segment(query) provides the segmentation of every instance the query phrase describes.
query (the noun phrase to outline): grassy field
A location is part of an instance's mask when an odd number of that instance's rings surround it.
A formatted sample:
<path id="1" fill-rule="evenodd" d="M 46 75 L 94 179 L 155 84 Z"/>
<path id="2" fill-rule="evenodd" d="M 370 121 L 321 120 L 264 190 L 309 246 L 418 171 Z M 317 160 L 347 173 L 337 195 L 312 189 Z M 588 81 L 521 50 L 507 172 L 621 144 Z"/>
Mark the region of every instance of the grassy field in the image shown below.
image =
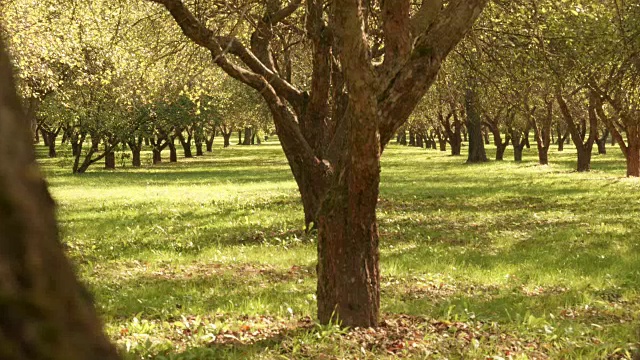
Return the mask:
<path id="1" fill-rule="evenodd" d="M 261 146 L 218 148 L 206 156 L 173 164 L 103 171 L 98 165 L 82 176 L 71 176 L 69 157 L 40 160 L 58 206 L 64 246 L 93 293 L 109 334 L 131 359 L 351 358 L 368 359 L 403 357 L 443 359 L 571 359 L 628 358 L 638 336 L 640 305 L 640 181 L 624 178 L 624 162 L 618 149 L 609 148 L 609 156 L 594 155 L 591 173 L 573 173 L 575 154 L 569 146 L 564 153 L 550 152 L 551 166 L 537 166 L 535 149 L 526 150 L 524 162 L 515 164 L 508 149 L 507 161 L 465 166 L 464 159 L 436 151 L 391 145 L 384 153 L 379 213 L 381 239 L 382 303 L 383 320 L 380 329 L 343 329 L 315 324 L 315 237 L 304 234 L 302 210 L 296 187 L 278 144 L 272 141 Z"/>

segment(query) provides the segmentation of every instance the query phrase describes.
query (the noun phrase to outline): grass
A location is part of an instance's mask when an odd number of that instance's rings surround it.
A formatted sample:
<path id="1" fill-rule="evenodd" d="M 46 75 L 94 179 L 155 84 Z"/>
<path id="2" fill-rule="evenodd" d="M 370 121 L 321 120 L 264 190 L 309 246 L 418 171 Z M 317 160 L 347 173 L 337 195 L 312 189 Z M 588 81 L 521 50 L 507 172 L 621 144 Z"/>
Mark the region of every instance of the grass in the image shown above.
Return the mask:
<path id="1" fill-rule="evenodd" d="M 436 151 L 390 145 L 383 157 L 381 193 L 378 210 L 381 238 L 382 296 L 382 326 L 378 329 L 343 329 L 315 324 L 315 238 L 303 233 L 303 217 L 298 192 L 278 143 L 272 142 L 253 147 L 215 148 L 212 154 L 176 163 L 104 171 L 97 166 L 81 177 L 70 175 L 68 148 L 56 159 L 44 159 L 45 148 L 38 148 L 42 165 L 59 208 L 58 216 L 65 248 L 94 295 L 110 336 L 120 345 L 127 358 L 189 359 L 300 358 L 391 358 L 398 357 L 466 359 L 558 359 L 630 358 L 638 338 L 640 274 L 639 180 L 624 178 L 624 161 L 617 147 L 604 156 L 593 155 L 591 173 L 574 173 L 575 153 L 570 147 L 561 153 L 551 150 L 551 166 L 537 166 L 535 149 L 527 150 L 522 164 L 508 161 L 465 166 L 464 159 Z M 150 153 L 143 154 L 150 164 Z"/>

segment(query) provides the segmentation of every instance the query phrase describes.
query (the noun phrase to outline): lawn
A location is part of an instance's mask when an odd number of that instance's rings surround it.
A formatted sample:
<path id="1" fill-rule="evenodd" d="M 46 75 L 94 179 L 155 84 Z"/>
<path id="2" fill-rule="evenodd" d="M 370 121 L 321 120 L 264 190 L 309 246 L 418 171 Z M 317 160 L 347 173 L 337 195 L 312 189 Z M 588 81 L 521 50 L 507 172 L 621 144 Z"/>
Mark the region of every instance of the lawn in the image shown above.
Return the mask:
<path id="1" fill-rule="evenodd" d="M 381 238 L 382 298 L 382 326 L 377 329 L 343 329 L 315 324 L 315 238 L 304 233 L 302 210 L 297 190 L 279 145 L 274 140 L 259 146 L 222 148 L 217 144 L 212 154 L 174 164 L 149 165 L 151 152 L 143 153 L 147 163 L 140 169 L 126 167 L 107 172 L 98 166 L 79 176 L 71 175 L 68 149 L 57 159 L 44 159 L 45 148 L 38 148 L 43 168 L 59 208 L 58 214 L 64 247 L 93 294 L 109 334 L 129 359 L 359 358 L 368 359 L 403 357 L 443 359 L 567 359 L 628 358 L 638 339 L 640 304 L 640 181 L 624 178 L 624 161 L 618 149 L 609 147 L 609 155 L 594 155 L 591 173 L 574 173 L 575 153 L 571 147 L 549 153 L 551 166 L 537 166 L 535 149 L 526 150 L 523 163 L 514 163 L 508 149 L 504 161 L 465 166 L 463 157 L 452 157 L 438 151 L 391 145 L 383 156 L 381 192 L 378 210 Z"/>

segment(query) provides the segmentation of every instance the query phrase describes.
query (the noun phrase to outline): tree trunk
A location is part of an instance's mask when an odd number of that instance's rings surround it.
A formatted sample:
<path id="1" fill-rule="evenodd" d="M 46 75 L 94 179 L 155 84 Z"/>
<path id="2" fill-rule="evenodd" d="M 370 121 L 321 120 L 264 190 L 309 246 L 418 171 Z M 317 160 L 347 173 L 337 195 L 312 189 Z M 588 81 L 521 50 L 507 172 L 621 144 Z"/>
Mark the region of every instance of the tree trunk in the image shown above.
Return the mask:
<path id="1" fill-rule="evenodd" d="M 507 142 L 496 145 L 496 161 L 503 161 L 504 159 L 504 154 L 509 143 Z"/>
<path id="2" fill-rule="evenodd" d="M 416 146 L 420 148 L 423 148 L 424 146 L 423 136 L 421 134 L 417 134 L 416 139 Z"/>
<path id="3" fill-rule="evenodd" d="M 415 134 L 413 130 L 409 130 L 409 146 L 416 146 L 416 138 Z"/>
<path id="4" fill-rule="evenodd" d="M 47 134 L 47 133 L 41 126 L 40 131 L 42 135 L 43 141 L 45 146 L 49 146 L 49 140 Z"/>
<path id="5" fill-rule="evenodd" d="M 150 146 L 150 140 L 147 136 L 146 138 L 145 136 L 144 141 L 145 146 Z"/>
<path id="6" fill-rule="evenodd" d="M 184 155 L 185 158 L 193 158 L 192 152 L 191 149 L 191 137 L 190 133 L 185 139 L 185 137 L 182 132 L 178 132 L 177 136 L 182 147 L 183 147 Z"/>
<path id="7" fill-rule="evenodd" d="M 627 148 L 626 160 L 627 168 L 627 177 L 640 177 L 640 139 L 636 139 L 636 141 L 629 141 L 629 145 Z"/>
<path id="8" fill-rule="evenodd" d="M 154 165 L 162 162 L 161 151 L 161 150 L 154 148 L 152 149 L 153 159 L 153 163 Z"/>
<path id="9" fill-rule="evenodd" d="M 48 141 L 48 157 L 50 158 L 54 158 L 57 156 L 56 147 L 55 135 L 51 134 Z"/>
<path id="10" fill-rule="evenodd" d="M 400 134 L 400 141 L 399 141 L 401 145 L 406 146 L 407 144 L 407 139 L 406 132 L 403 130 Z"/>
<path id="11" fill-rule="evenodd" d="M 599 155 L 606 155 L 606 147 L 607 139 L 609 135 L 609 133 L 608 129 L 603 132 L 603 133 L 601 137 L 597 136 L 595 141 L 597 145 Z"/>
<path id="12" fill-rule="evenodd" d="M 375 327 L 378 323 L 380 294 L 379 253 L 378 246 L 379 242 L 376 215 L 380 176 L 380 140 L 373 119 L 377 111 L 355 101 L 346 120 L 351 122 L 353 127 L 357 124 L 358 131 L 350 131 L 347 146 L 339 160 L 329 189 L 324 199 L 318 215 L 318 263 L 317 267 L 318 281 L 317 295 L 318 303 L 318 318 L 321 323 L 328 323 L 332 320 L 336 320 L 344 326 Z"/>
<path id="13" fill-rule="evenodd" d="M 490 141 L 489 130 L 485 128 L 483 132 L 484 140 L 484 144 L 486 145 L 490 145 L 491 142 Z"/>
<path id="14" fill-rule="evenodd" d="M 206 147 L 206 151 L 208 152 L 212 152 L 213 142 L 213 137 L 209 138 L 211 139 L 207 138 L 205 141 Z M 228 145 L 228 138 L 226 142 Z"/>
<path id="15" fill-rule="evenodd" d="M 476 103 L 475 82 L 473 78 L 469 80 L 468 88 L 465 95 L 465 103 L 467 119 L 466 122 L 467 133 L 469 134 L 469 146 L 467 163 L 479 163 L 488 161 L 486 154 L 482 132 L 482 125 L 481 120 L 476 108 Z"/>
<path id="16" fill-rule="evenodd" d="M 114 360 L 119 358 L 115 349 L 104 334 L 101 322 L 85 287 L 77 280 L 72 266 L 63 253 L 55 216 L 55 203 L 38 171 L 32 144 L 32 133 L 16 93 L 9 60 L 0 41 L 0 137 L 0 183 L 0 266 L 2 270 L 0 274 L 0 331 L 2 342 L 0 353 L 4 360 L 42 359 L 61 360 L 84 360 L 89 359 Z"/>
<path id="17" fill-rule="evenodd" d="M 514 144 L 514 161 L 519 162 L 523 161 L 522 160 L 523 152 L 525 146 L 524 145 L 518 145 Z"/>
<path id="18" fill-rule="evenodd" d="M 223 146 L 224 148 L 228 148 L 230 145 L 230 138 L 232 134 L 231 132 L 227 133 L 223 133 Z"/>
<path id="19" fill-rule="evenodd" d="M 577 171 L 580 172 L 585 172 L 590 171 L 590 164 L 592 148 L 590 147 L 580 147 L 577 151 L 577 156 L 578 160 L 577 165 Z"/>
<path id="20" fill-rule="evenodd" d="M 252 144 L 251 142 L 253 133 L 251 127 L 245 127 L 244 132 L 244 140 L 242 143 L 242 145 L 250 145 Z"/>
<path id="21" fill-rule="evenodd" d="M 132 149 L 132 166 L 135 167 L 140 167 L 141 165 L 141 150 L 139 149 Z"/>
<path id="22" fill-rule="evenodd" d="M 111 151 L 108 151 L 105 156 L 105 169 L 115 169 L 116 165 L 116 161 L 115 152 Z"/>
<path id="23" fill-rule="evenodd" d="M 174 141 L 176 139 L 171 138 L 169 141 L 168 145 L 170 150 L 170 162 L 177 162 L 177 153 Z"/>

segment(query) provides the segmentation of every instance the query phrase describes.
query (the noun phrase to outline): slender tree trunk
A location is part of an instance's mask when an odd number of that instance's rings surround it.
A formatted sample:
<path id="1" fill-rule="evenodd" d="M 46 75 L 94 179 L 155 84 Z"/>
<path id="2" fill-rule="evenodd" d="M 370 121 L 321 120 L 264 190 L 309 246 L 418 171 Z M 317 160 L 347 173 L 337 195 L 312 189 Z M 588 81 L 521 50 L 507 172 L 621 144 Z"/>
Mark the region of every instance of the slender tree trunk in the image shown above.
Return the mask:
<path id="1" fill-rule="evenodd" d="M 48 154 L 49 158 L 55 158 L 57 157 L 56 146 L 56 134 L 52 133 L 50 133 L 48 137 Z"/>
<path id="2" fill-rule="evenodd" d="M 606 147 L 607 139 L 609 135 L 609 131 L 605 130 L 602 135 L 601 137 L 597 137 L 595 141 L 596 141 L 597 146 L 599 155 L 606 155 Z"/>
<path id="3" fill-rule="evenodd" d="M 175 139 L 170 137 L 168 145 L 170 150 L 170 162 L 177 162 L 177 153 L 175 145 Z"/>
<path id="4" fill-rule="evenodd" d="M 0 353 L 3 360 L 47 359 L 56 360 L 84 360 L 88 359 L 115 360 L 120 357 L 103 332 L 102 324 L 96 313 L 93 303 L 84 286 L 77 280 L 72 266 L 62 251 L 55 215 L 55 204 L 38 170 L 32 143 L 32 133 L 16 93 L 9 60 L 0 41 L 0 127 L 0 184 L 0 269 L 0 292 L 2 300 L 0 304 Z"/>

